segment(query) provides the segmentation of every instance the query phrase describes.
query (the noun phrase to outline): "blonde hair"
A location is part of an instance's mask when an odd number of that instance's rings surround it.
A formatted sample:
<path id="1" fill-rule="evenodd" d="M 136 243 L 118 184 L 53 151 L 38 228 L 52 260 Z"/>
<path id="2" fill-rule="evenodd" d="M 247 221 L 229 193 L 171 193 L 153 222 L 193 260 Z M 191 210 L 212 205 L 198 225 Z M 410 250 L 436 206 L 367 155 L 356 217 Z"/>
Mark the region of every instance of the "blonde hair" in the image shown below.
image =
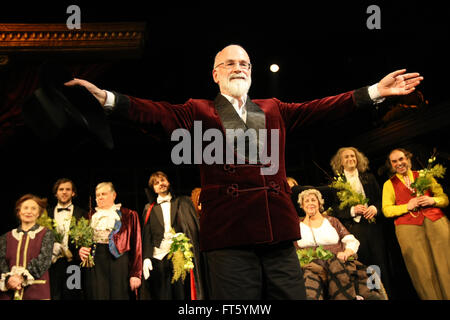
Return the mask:
<path id="1" fill-rule="evenodd" d="M 354 147 L 341 147 L 337 152 L 332 158 L 330 162 L 330 164 L 333 170 L 333 173 L 336 174 L 337 172 L 341 173 L 343 172 L 343 168 L 341 156 L 342 153 L 347 150 L 352 150 L 355 154 L 357 161 L 357 170 L 361 173 L 367 171 L 369 168 L 369 160 L 364 154 Z"/>
<path id="2" fill-rule="evenodd" d="M 112 182 L 102 182 L 100 183 L 96 186 L 95 191 L 97 191 L 102 188 L 107 187 L 109 187 L 111 192 L 115 192 L 115 189 Z"/>
<path id="3" fill-rule="evenodd" d="M 321 193 L 316 189 L 309 189 L 302 191 L 298 196 L 298 202 L 301 208 L 305 197 L 311 195 L 311 194 L 315 195 L 318 200 L 319 204 L 319 211 L 321 214 L 324 210 L 324 200 Z"/>

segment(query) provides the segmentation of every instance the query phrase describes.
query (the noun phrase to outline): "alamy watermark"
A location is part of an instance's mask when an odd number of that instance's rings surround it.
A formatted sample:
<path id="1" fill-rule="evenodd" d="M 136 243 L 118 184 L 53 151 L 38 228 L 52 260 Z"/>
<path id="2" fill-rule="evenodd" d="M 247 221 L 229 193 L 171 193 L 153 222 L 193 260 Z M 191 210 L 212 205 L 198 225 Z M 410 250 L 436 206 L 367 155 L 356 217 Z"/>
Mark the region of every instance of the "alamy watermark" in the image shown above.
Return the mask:
<path id="1" fill-rule="evenodd" d="M 377 290 L 381 289 L 381 271 L 378 265 L 371 265 L 367 267 L 366 271 L 368 276 L 367 283 L 367 287 L 371 290 L 377 289 Z"/>
<path id="2" fill-rule="evenodd" d="M 368 14 L 372 14 L 367 18 L 366 23 L 367 28 L 371 30 L 376 29 L 381 29 L 381 10 L 379 6 L 375 5 L 371 5 L 367 8 L 366 13 Z"/>
<path id="3" fill-rule="evenodd" d="M 257 129 L 250 128 L 244 131 L 243 129 L 226 129 L 225 138 L 222 130 L 215 128 L 209 128 L 203 132 L 202 121 L 194 121 L 193 132 L 193 137 L 188 129 L 179 128 L 173 131 L 171 137 L 171 141 L 180 142 L 172 148 L 171 155 L 172 162 L 177 165 L 184 164 L 246 164 L 262 165 L 260 171 L 262 175 L 274 175 L 278 172 L 279 166 L 279 144 L 280 134 L 279 129 Z M 203 148 L 204 142 L 208 144 Z M 270 155 L 267 153 L 270 148 Z M 270 145 L 268 140 L 270 136 Z"/>
<path id="4" fill-rule="evenodd" d="M 71 14 L 66 21 L 66 25 L 69 30 L 77 29 L 81 29 L 81 10 L 79 6 L 77 5 L 70 5 L 69 7 L 68 5 L 66 12 L 67 14 Z"/>

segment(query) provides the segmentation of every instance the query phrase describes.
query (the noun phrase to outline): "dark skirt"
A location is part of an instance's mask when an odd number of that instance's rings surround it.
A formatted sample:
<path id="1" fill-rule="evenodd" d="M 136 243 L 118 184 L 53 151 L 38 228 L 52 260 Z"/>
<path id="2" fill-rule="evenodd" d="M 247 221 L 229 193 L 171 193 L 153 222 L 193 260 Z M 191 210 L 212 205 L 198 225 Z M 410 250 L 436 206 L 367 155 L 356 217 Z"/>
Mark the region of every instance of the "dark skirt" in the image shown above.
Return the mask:
<path id="1" fill-rule="evenodd" d="M 95 265 L 91 268 L 85 268 L 85 284 L 84 288 L 86 293 L 86 299 L 91 300 L 129 300 L 131 297 L 131 291 L 129 286 L 128 253 L 125 253 L 118 258 L 115 258 L 110 252 L 107 244 L 96 244 L 96 248 L 94 258 Z"/>

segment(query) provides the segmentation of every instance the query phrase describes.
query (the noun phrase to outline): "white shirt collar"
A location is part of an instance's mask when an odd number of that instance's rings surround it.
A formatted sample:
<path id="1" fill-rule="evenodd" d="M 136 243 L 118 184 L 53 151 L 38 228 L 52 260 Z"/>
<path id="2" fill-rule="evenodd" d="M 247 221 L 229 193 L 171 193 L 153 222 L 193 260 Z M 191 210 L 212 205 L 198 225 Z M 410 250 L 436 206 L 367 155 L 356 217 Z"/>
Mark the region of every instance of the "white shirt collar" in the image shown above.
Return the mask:
<path id="1" fill-rule="evenodd" d="M 246 121 L 246 107 L 245 107 L 247 99 L 248 99 L 248 95 L 244 95 L 240 100 L 242 101 L 242 105 L 243 106 L 239 107 L 239 100 L 231 96 L 221 93 L 232 105 L 238 114 L 245 123 Z"/>
<path id="2" fill-rule="evenodd" d="M 102 209 L 98 207 L 95 208 L 96 213 L 102 213 L 115 212 L 121 208 L 121 204 L 114 204 L 113 206 L 108 209 Z"/>
<path id="3" fill-rule="evenodd" d="M 347 178 L 347 179 L 352 178 L 357 178 L 359 177 L 359 173 L 357 169 L 356 169 L 352 172 L 346 171 L 344 168 L 344 173 Z"/>
<path id="4" fill-rule="evenodd" d="M 170 193 L 165 196 L 158 195 L 157 199 L 157 203 L 159 204 L 163 202 L 170 202 L 172 198 L 172 197 L 171 193 Z"/>
<path id="5" fill-rule="evenodd" d="M 71 201 L 69 205 L 62 205 L 59 203 L 57 203 L 56 208 L 67 208 L 72 209 L 73 207 L 73 205 Z"/>

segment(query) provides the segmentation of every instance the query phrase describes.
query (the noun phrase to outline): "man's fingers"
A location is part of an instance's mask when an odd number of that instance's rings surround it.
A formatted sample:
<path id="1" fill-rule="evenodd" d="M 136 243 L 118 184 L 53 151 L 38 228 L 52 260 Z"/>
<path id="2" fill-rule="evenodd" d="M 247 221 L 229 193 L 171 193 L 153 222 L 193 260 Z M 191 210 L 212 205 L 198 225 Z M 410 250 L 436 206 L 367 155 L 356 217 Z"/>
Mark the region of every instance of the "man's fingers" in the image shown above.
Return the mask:
<path id="1" fill-rule="evenodd" d="M 394 78 L 400 75 L 405 73 L 406 71 L 406 69 L 399 69 L 401 70 L 397 70 L 389 74 L 391 76 Z"/>
<path id="2" fill-rule="evenodd" d="M 420 79 L 419 81 L 423 80 L 423 76 L 420 76 L 420 74 L 416 72 L 414 73 L 412 73 L 404 74 L 403 77 L 405 80 L 412 79 L 412 81 L 417 81 L 415 80 Z"/>

